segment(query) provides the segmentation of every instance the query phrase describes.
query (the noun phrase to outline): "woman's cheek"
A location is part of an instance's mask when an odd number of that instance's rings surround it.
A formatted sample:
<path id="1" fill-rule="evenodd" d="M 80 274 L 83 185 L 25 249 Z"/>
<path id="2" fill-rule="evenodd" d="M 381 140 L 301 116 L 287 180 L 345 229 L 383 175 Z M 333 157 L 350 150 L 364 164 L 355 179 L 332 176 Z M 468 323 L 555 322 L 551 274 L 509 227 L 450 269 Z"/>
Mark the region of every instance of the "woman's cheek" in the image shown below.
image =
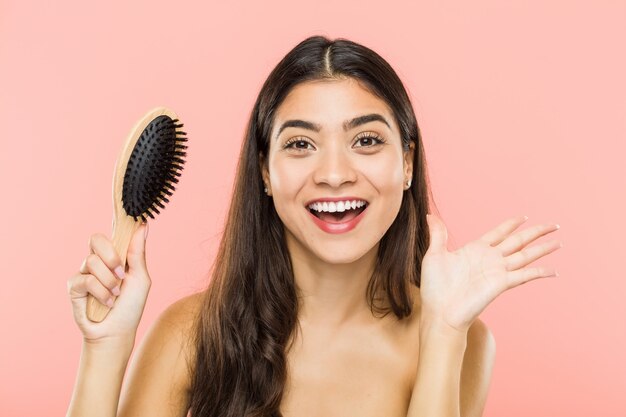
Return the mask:
<path id="1" fill-rule="evenodd" d="M 362 171 L 368 179 L 376 188 L 379 192 L 389 192 L 399 187 L 401 188 L 404 181 L 404 177 L 402 167 L 402 161 L 399 162 L 390 158 L 381 158 L 376 161 L 363 165 Z"/>
<path id="2" fill-rule="evenodd" d="M 283 195 L 288 198 L 294 198 L 299 189 L 306 183 L 308 172 L 307 168 L 305 164 L 285 163 L 277 164 L 270 172 L 270 181 L 272 186 L 272 190 L 274 190 L 281 195 Z"/>

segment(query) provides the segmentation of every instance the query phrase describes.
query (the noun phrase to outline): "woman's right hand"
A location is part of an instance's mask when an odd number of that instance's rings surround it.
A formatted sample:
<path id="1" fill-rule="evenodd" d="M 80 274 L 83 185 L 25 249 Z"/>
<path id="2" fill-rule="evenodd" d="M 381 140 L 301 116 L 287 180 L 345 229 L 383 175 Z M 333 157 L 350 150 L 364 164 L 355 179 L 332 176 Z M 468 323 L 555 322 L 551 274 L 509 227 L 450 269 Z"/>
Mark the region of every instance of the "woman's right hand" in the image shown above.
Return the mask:
<path id="1" fill-rule="evenodd" d="M 90 253 L 84 260 L 78 272 L 67 281 L 68 291 L 72 305 L 74 318 L 87 344 L 114 343 L 134 344 L 137 327 L 141 318 L 151 284 L 151 280 L 146 266 L 145 255 L 145 236 L 148 226 L 146 222 L 139 227 L 131 238 L 127 253 L 127 270 L 121 279 L 116 276 L 115 269 L 121 270 L 121 260 L 115 249 L 111 240 L 99 232 L 90 236 L 89 243 Z M 108 300 L 113 300 L 113 306 L 103 321 L 98 323 L 88 319 L 86 312 L 88 294 L 92 295 L 101 303 L 106 305 Z"/>

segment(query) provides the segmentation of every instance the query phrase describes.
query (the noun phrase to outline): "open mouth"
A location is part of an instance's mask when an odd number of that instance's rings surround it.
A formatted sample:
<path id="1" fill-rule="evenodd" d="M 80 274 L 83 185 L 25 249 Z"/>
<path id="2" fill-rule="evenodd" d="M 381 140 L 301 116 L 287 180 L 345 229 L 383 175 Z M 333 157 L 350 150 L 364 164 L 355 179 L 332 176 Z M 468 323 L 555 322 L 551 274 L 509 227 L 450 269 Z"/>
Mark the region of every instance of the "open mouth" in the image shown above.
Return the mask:
<path id="1" fill-rule="evenodd" d="M 323 221 L 330 223 L 341 223 L 349 221 L 353 219 L 363 212 L 367 208 L 369 204 L 366 204 L 361 207 L 352 209 L 352 208 L 345 210 L 342 212 L 319 212 L 313 209 L 309 208 L 308 209 L 312 214 Z"/>

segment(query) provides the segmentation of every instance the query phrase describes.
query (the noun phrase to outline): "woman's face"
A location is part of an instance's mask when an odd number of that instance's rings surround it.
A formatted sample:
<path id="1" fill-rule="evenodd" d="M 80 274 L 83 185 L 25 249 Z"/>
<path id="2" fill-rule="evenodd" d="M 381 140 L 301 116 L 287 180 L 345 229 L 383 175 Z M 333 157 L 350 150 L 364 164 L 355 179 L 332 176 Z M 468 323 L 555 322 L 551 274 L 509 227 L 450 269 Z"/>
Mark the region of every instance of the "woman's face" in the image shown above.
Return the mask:
<path id="1" fill-rule="evenodd" d="M 292 255 L 308 258 L 312 256 L 326 263 L 339 264 L 354 262 L 374 248 L 393 222 L 399 210 L 407 179 L 411 179 L 414 143 L 409 151 L 403 153 L 399 129 L 387 104 L 363 88 L 352 78 L 333 81 L 315 81 L 302 83 L 293 88 L 278 108 L 275 116 L 267 161 L 262 162 L 263 178 L 278 214 L 285 226 L 287 245 Z M 309 206 L 312 201 L 335 199 L 339 197 L 343 201 L 357 201 L 354 209 L 351 204 L 340 220 L 335 213 L 321 213 L 314 217 Z M 380 115 L 368 119 L 349 124 L 351 120 L 368 115 Z M 314 205 L 318 209 L 334 210 L 327 200 L 325 208 L 323 203 Z M 346 210 L 346 205 L 334 202 L 335 210 Z M 359 207 L 361 201 L 367 202 L 364 210 Z M 346 221 L 361 212 L 354 220 Z M 287 122 L 296 120 L 306 122 Z"/>

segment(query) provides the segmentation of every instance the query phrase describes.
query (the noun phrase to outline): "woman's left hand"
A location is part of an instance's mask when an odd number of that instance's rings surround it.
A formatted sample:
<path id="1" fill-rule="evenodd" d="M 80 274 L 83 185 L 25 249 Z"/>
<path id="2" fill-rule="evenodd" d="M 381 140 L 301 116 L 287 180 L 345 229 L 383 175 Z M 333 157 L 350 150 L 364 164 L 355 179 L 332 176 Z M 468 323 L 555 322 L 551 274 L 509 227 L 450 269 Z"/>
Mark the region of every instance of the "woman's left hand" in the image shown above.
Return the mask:
<path id="1" fill-rule="evenodd" d="M 422 307 L 422 316 L 440 320 L 454 329 L 465 332 L 484 309 L 501 293 L 531 280 L 556 275 L 556 270 L 548 267 L 524 267 L 530 263 L 562 247 L 561 241 L 554 240 L 531 247 L 525 247 L 541 236 L 558 230 L 558 225 L 554 224 L 539 225 L 514 233 L 517 228 L 528 219 L 524 217 L 516 217 L 507 220 L 474 241 L 453 252 L 447 250 L 447 229 L 442 220 L 434 215 L 427 215 L 430 230 L 431 242 L 422 262 L 420 292 Z"/>

